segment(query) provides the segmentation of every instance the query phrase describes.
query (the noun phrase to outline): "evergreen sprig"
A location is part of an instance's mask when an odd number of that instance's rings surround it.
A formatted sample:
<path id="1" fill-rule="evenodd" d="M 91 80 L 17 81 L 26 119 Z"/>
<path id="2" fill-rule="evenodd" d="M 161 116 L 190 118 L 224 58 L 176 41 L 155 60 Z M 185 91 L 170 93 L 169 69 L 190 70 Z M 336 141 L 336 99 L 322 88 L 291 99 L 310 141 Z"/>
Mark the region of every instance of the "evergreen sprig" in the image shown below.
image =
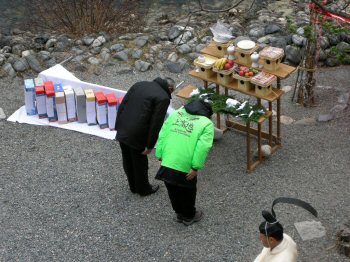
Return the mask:
<path id="1" fill-rule="evenodd" d="M 235 117 L 240 117 L 245 123 L 252 122 L 258 122 L 261 116 L 265 115 L 266 109 L 260 105 L 256 104 L 251 106 L 248 101 L 240 101 L 236 106 L 232 107 L 228 107 L 226 104 L 227 99 L 235 99 L 235 96 L 217 94 L 213 89 L 199 89 L 199 94 L 194 95 L 189 98 L 189 102 L 197 100 L 202 100 L 212 103 L 212 108 L 214 113 L 223 113 L 231 115 Z M 241 106 L 245 103 L 244 107 L 242 109 Z"/>

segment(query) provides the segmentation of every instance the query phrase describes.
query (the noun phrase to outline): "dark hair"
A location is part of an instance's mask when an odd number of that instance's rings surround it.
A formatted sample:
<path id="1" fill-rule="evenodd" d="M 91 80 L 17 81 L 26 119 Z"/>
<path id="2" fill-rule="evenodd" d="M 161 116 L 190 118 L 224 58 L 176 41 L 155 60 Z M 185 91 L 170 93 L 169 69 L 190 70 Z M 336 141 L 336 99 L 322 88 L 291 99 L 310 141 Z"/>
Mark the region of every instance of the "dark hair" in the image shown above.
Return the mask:
<path id="1" fill-rule="evenodd" d="M 165 77 L 164 79 L 167 83 L 169 88 L 171 85 L 175 90 L 175 82 L 172 78 L 168 77 Z"/>
<path id="2" fill-rule="evenodd" d="M 199 100 L 205 107 L 207 111 L 207 115 L 205 115 L 209 118 L 211 118 L 212 114 L 213 114 L 212 105 L 210 103 L 206 102 L 203 100 Z"/>
<path id="3" fill-rule="evenodd" d="M 275 238 L 277 241 L 281 241 L 283 238 L 283 227 L 277 220 L 270 212 L 264 210 L 263 212 L 262 210 L 262 215 L 265 219 L 267 221 L 262 222 L 259 227 L 259 229 L 260 233 L 265 235 L 271 237 Z"/>

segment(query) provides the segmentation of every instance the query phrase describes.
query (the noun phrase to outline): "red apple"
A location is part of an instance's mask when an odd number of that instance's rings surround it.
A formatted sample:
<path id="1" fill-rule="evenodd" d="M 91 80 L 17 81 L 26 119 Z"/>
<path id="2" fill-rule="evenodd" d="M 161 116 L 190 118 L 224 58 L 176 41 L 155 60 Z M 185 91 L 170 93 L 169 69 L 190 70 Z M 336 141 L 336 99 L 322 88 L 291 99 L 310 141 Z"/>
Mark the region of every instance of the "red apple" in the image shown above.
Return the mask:
<path id="1" fill-rule="evenodd" d="M 239 73 L 240 76 L 244 76 L 245 74 L 245 72 L 241 70 Z"/>
<path id="2" fill-rule="evenodd" d="M 234 65 L 234 61 L 232 60 L 228 60 L 228 62 L 232 67 Z"/>
<path id="3" fill-rule="evenodd" d="M 224 66 L 224 70 L 228 70 L 232 67 L 230 63 L 226 63 Z"/>

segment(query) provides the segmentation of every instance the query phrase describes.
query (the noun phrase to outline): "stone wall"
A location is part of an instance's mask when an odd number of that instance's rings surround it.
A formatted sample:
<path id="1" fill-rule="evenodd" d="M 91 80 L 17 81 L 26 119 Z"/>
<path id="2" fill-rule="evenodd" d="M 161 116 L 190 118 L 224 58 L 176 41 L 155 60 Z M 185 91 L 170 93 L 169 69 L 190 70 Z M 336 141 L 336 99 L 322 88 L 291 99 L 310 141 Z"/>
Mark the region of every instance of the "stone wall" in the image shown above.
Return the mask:
<path id="1" fill-rule="evenodd" d="M 192 6 L 184 5 L 161 5 L 161 3 L 154 3 L 148 13 L 145 26 L 140 29 L 140 33 L 125 34 L 117 37 L 103 32 L 74 39 L 67 36 L 44 33 L 35 34 L 31 32 L 15 29 L 9 34 L 0 34 L 0 77 L 7 75 L 14 76 L 29 72 L 39 72 L 56 64 L 64 61 L 77 70 L 87 70 L 94 67 L 94 72 L 98 74 L 103 66 L 118 64 L 124 65 L 124 70 L 132 70 L 145 71 L 153 68 L 179 73 L 192 67 L 194 58 L 198 56 L 201 49 L 212 41 L 212 34 L 209 28 L 215 24 L 218 19 L 222 20 L 232 32 L 236 42 L 243 39 L 250 39 L 257 42 L 261 48 L 268 45 L 284 48 L 285 54 L 284 63 L 298 65 L 301 60 L 306 41 L 303 28 L 309 21 L 307 5 L 301 1 L 262 1 L 251 10 L 247 4 L 223 13 L 194 12 L 189 19 L 188 11 L 198 8 L 192 2 Z M 323 35 L 321 41 L 321 50 L 318 58 L 320 66 L 336 66 L 341 62 L 331 55 L 331 48 L 335 47 L 343 52 L 350 59 L 350 36 L 343 34 L 338 36 L 330 35 Z M 297 26 L 297 33 L 291 35 L 287 29 L 286 15 L 293 16 Z"/>

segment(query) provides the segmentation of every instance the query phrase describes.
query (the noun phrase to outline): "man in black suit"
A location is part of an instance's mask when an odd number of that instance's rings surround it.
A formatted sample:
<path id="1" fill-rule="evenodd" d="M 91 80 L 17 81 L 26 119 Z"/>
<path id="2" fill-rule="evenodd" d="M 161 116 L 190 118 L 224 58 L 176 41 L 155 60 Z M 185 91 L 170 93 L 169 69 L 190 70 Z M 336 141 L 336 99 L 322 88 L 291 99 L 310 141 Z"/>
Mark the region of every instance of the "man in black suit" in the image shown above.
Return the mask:
<path id="1" fill-rule="evenodd" d="M 140 194 L 142 196 L 150 195 L 158 190 L 159 186 L 153 186 L 149 183 L 148 176 L 148 159 L 147 155 L 150 154 L 156 143 L 158 135 L 164 121 L 168 107 L 170 103 L 171 95 L 175 87 L 175 82 L 170 78 L 163 79 L 158 77 L 152 81 L 143 81 L 135 83 L 128 91 L 124 97 L 117 113 L 116 128 L 117 132 L 116 139 L 119 143 L 121 148 L 123 161 L 123 167 L 126 174 L 131 192 Z"/>

